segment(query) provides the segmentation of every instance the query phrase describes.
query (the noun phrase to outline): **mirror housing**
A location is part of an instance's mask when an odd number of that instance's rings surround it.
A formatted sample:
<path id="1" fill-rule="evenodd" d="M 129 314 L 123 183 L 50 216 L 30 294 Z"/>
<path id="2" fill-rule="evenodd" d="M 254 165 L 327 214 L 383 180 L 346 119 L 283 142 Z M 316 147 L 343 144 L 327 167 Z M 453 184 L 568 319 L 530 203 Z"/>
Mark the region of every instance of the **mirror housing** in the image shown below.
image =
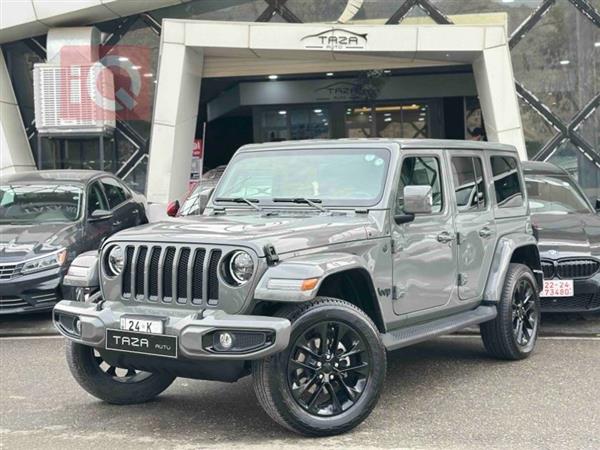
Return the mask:
<path id="1" fill-rule="evenodd" d="M 100 209 L 98 209 L 93 211 L 91 215 L 89 216 L 88 221 L 91 222 L 103 221 L 111 219 L 113 215 L 111 211 Z"/>
<path id="2" fill-rule="evenodd" d="M 404 187 L 404 212 L 410 214 L 431 214 L 432 212 L 433 201 L 432 194 L 432 188 L 427 185 L 410 185 Z"/>
<path id="3" fill-rule="evenodd" d="M 176 217 L 177 214 L 180 208 L 180 204 L 178 200 L 176 200 L 169 203 L 166 210 L 166 214 L 171 217 Z"/>
<path id="4" fill-rule="evenodd" d="M 403 214 L 395 215 L 394 218 L 395 222 L 399 225 L 413 221 L 416 214 L 430 214 L 432 211 L 433 198 L 432 200 L 432 190 L 430 186 L 424 185 L 410 185 L 404 187 L 403 195 L 404 203 Z"/>

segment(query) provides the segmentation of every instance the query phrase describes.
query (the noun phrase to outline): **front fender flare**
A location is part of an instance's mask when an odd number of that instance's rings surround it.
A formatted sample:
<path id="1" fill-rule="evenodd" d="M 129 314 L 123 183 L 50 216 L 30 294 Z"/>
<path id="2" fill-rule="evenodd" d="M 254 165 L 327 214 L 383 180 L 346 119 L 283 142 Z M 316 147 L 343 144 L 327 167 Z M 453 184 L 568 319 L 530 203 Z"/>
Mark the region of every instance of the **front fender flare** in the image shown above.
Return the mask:
<path id="1" fill-rule="evenodd" d="M 319 254 L 301 256 L 284 261 L 277 265 L 269 268 L 262 276 L 257 285 L 255 292 L 255 299 L 260 300 L 283 302 L 304 302 L 314 299 L 325 278 L 332 274 L 352 269 L 363 269 L 368 271 L 365 261 L 357 255 L 342 253 L 321 253 Z M 294 280 L 301 284 L 302 280 L 312 279 L 317 277 L 318 281 L 313 289 L 304 291 L 297 289 L 284 289 L 269 287 L 269 280 L 290 280 L 291 285 Z"/>
<path id="2" fill-rule="evenodd" d="M 496 248 L 486 285 L 483 299 L 486 301 L 499 302 L 501 297 L 505 278 L 514 253 L 517 249 L 528 246 L 533 246 L 537 249 L 537 239 L 532 235 L 524 233 L 512 233 L 499 238 Z M 535 256 L 538 262 L 538 268 L 532 268 L 537 279 L 541 271 L 539 265 L 539 251 Z"/>

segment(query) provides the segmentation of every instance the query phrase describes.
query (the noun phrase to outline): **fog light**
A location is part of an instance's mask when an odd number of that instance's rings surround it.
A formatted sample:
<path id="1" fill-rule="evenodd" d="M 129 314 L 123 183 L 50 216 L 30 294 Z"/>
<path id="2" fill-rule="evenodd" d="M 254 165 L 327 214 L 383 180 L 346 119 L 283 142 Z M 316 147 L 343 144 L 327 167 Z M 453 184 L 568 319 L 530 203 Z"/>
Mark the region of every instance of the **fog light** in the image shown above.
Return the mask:
<path id="1" fill-rule="evenodd" d="M 82 327 L 82 326 L 81 322 L 79 318 L 75 318 L 73 321 L 73 327 L 77 335 L 81 335 Z"/>
<path id="2" fill-rule="evenodd" d="M 219 335 L 219 341 L 220 347 L 224 350 L 228 350 L 233 346 L 234 340 L 233 336 L 230 333 L 226 332 L 221 332 Z"/>

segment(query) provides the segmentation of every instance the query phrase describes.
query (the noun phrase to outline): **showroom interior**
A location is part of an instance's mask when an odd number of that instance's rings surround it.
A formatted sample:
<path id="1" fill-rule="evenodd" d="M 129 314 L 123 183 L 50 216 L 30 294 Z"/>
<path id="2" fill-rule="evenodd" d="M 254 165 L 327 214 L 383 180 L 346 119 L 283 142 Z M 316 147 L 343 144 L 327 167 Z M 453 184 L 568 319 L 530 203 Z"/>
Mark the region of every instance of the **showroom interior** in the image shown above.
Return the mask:
<path id="1" fill-rule="evenodd" d="M 358 11 L 348 11 L 346 1 L 306 1 L 225 0 L 221 1 L 191 1 L 105 20 L 66 15 L 61 25 L 76 26 L 93 25 L 100 31 L 103 46 L 127 45 L 142 46 L 149 49 L 148 67 L 143 68 L 145 78 L 157 77 L 162 19 L 179 19 L 285 23 L 335 22 L 341 19 L 348 24 L 506 24 L 528 158 L 554 162 L 575 176 L 590 198 L 595 199 L 600 192 L 600 119 L 598 108 L 600 101 L 600 19 L 597 2 L 576 0 L 457 1 L 453 0 L 363 1 Z M 235 149 L 245 143 L 290 139 L 354 137 L 430 137 L 465 139 L 487 139 L 470 65 L 456 65 L 423 69 L 384 68 L 368 71 L 343 71 L 294 74 L 271 74 L 278 77 L 255 76 L 212 78 L 202 82 L 195 137 L 204 139 L 204 170 L 226 164 Z M 18 34 L 2 34 L 2 50 L 33 159 L 40 168 L 101 168 L 116 174 L 137 190 L 145 193 L 150 149 L 151 120 L 118 120 L 114 132 L 104 136 L 40 137 L 34 121 L 33 64 L 47 61 L 46 32 L 25 35 L 20 31 L 22 39 L 10 39 Z M 286 96 L 279 97 L 272 90 L 274 85 L 285 86 Z"/>

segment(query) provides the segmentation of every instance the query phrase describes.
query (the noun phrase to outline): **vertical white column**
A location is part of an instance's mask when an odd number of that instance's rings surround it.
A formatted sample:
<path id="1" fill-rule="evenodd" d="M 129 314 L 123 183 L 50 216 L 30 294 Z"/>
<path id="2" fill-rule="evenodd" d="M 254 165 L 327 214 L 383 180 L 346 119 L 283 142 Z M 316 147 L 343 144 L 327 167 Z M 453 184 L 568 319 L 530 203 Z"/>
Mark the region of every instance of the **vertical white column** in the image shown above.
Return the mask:
<path id="1" fill-rule="evenodd" d="M 488 27 L 486 31 L 486 38 L 485 47 L 482 53 L 473 63 L 473 69 L 486 129 L 488 141 L 510 144 L 516 147 L 522 160 L 527 160 L 527 155 L 518 100 L 516 92 L 510 51 L 504 30 L 500 27 Z"/>
<path id="2" fill-rule="evenodd" d="M 203 61 L 202 51 L 184 45 L 185 24 L 176 22 L 164 22 L 163 27 L 162 40 L 151 134 L 147 189 L 147 197 L 150 202 L 163 203 L 183 198 L 187 191 L 190 174 L 193 143 L 197 121 Z"/>
<path id="3" fill-rule="evenodd" d="M 0 176 L 6 174 L 29 170 L 36 170 L 35 164 L 15 96 L 4 57 L 0 50 Z"/>

